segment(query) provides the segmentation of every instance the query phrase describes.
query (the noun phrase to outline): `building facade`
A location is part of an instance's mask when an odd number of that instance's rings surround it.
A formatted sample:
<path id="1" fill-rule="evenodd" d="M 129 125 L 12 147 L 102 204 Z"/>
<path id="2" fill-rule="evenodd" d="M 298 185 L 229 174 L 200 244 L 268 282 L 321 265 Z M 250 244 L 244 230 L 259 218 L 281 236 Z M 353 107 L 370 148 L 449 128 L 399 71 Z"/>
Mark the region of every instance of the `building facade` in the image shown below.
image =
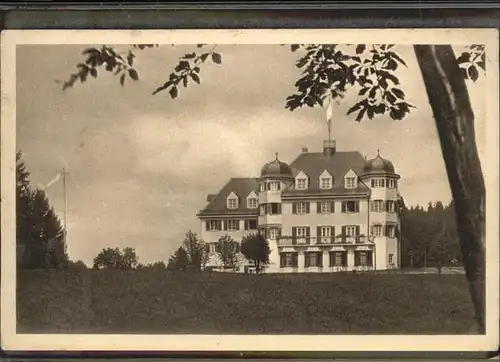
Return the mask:
<path id="1" fill-rule="evenodd" d="M 201 224 L 201 236 L 209 246 L 211 257 L 207 266 L 221 270 L 223 265 L 216 251 L 216 245 L 220 237 L 227 235 L 239 243 L 245 235 L 259 232 L 267 238 L 271 247 L 270 262 L 265 271 L 273 273 L 359 271 L 392 269 L 400 267 L 400 207 L 402 200 L 398 190 L 399 175 L 395 172 L 393 164 L 379 155 L 369 161 L 356 151 L 337 151 L 335 141 L 324 141 L 322 152 L 310 152 L 305 148 L 292 163 L 288 164 L 276 158 L 263 166 L 259 178 L 232 178 L 218 193 L 207 197 L 207 206 L 197 214 Z M 240 272 L 248 271 L 250 266 L 243 261 L 236 270 Z"/>

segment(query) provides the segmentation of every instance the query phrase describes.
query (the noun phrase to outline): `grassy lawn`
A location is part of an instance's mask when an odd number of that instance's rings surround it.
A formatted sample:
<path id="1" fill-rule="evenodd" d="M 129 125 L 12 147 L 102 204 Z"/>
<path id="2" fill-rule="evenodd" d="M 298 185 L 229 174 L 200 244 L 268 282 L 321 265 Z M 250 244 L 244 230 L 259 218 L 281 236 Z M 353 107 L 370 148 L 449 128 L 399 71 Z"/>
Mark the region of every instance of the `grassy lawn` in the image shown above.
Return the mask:
<path id="1" fill-rule="evenodd" d="M 17 308 L 18 333 L 133 333 L 148 334 L 159 333 L 230 334 L 234 333 L 311 334 L 469 334 L 474 328 L 473 308 L 469 299 L 465 276 L 456 274 L 306 274 L 284 275 L 240 275 L 220 273 L 172 273 L 157 271 L 21 271 L 18 275 Z"/>

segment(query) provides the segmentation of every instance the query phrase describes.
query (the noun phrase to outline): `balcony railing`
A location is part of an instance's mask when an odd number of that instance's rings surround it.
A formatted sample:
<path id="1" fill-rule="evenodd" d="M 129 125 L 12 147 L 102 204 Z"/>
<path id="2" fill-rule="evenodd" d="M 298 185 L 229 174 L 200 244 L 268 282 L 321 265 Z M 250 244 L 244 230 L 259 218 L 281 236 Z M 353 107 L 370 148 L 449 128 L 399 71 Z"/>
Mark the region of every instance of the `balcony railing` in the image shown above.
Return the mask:
<path id="1" fill-rule="evenodd" d="M 368 236 L 360 235 L 355 236 L 347 236 L 325 237 L 278 237 L 278 246 L 315 245 L 341 245 L 364 244 L 373 244 L 373 238 Z"/>

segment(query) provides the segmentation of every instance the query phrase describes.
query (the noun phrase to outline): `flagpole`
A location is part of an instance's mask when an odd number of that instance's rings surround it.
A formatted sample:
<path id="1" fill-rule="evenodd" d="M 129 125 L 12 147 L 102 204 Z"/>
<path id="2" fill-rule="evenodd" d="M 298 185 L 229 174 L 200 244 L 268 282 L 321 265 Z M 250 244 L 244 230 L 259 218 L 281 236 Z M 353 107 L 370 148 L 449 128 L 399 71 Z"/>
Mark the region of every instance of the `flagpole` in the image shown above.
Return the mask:
<path id="1" fill-rule="evenodd" d="M 64 215 L 64 235 L 63 233 L 64 239 L 64 248 L 65 254 L 67 251 L 67 205 L 66 184 L 66 170 L 64 167 L 62 170 L 63 192 L 64 211 L 63 209 Z"/>

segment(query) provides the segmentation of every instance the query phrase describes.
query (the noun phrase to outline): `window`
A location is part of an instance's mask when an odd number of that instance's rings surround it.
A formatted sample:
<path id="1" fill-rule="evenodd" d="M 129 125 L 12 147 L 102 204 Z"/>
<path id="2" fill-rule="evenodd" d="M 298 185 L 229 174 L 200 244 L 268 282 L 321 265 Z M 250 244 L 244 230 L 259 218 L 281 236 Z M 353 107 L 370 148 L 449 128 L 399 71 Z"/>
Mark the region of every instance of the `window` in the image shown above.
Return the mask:
<path id="1" fill-rule="evenodd" d="M 271 228 L 273 229 L 269 229 L 269 239 L 274 240 L 278 239 L 278 238 L 280 234 L 280 230 L 276 228 Z"/>
<path id="2" fill-rule="evenodd" d="M 238 200 L 235 198 L 229 198 L 227 201 L 227 207 L 230 209 L 236 209 L 238 206 Z"/>
<path id="3" fill-rule="evenodd" d="M 321 178 L 320 183 L 320 188 L 323 189 L 330 189 L 332 186 L 331 178 L 324 177 L 326 178 Z"/>
<path id="4" fill-rule="evenodd" d="M 355 266 L 372 266 L 372 252 L 370 251 L 356 251 L 355 254 Z"/>
<path id="5" fill-rule="evenodd" d="M 297 179 L 296 188 L 297 189 L 301 190 L 305 190 L 307 187 L 307 179 L 303 178 L 299 178 L 301 179 Z"/>
<path id="6" fill-rule="evenodd" d="M 384 187 L 384 179 L 372 179 L 371 182 L 371 187 L 373 188 Z"/>
<path id="7" fill-rule="evenodd" d="M 359 212 L 359 201 L 343 201 L 342 204 L 342 212 L 345 213 L 354 213 Z"/>
<path id="8" fill-rule="evenodd" d="M 266 205 L 267 207 L 267 214 L 274 215 L 281 214 L 281 204 L 277 203 L 271 203 Z"/>
<path id="9" fill-rule="evenodd" d="M 346 177 L 345 182 L 346 183 L 345 187 L 348 188 L 355 188 L 356 186 L 356 178 L 354 177 Z"/>
<path id="10" fill-rule="evenodd" d="M 394 213 L 395 211 L 395 202 L 391 200 L 387 201 L 387 212 L 389 212 Z"/>
<path id="11" fill-rule="evenodd" d="M 309 203 L 305 202 L 297 202 L 299 203 L 294 203 L 294 214 L 305 214 L 309 213 Z"/>
<path id="12" fill-rule="evenodd" d="M 393 179 L 387 179 L 387 187 L 390 188 L 397 188 L 397 181 Z"/>
<path id="13" fill-rule="evenodd" d="M 297 227 L 296 230 L 296 236 L 299 237 L 306 237 L 307 233 L 307 231 L 306 227 Z"/>
<path id="14" fill-rule="evenodd" d="M 272 191 L 276 191 L 280 190 L 280 182 L 276 181 L 272 181 L 274 182 L 270 182 L 269 187 L 270 190 Z"/>
<path id="15" fill-rule="evenodd" d="M 396 227 L 395 225 L 388 225 L 386 226 L 387 230 L 387 236 L 390 237 L 395 237 Z"/>
<path id="16" fill-rule="evenodd" d="M 294 252 L 283 252 L 285 253 L 280 253 L 280 266 L 283 267 L 297 267 L 297 259 L 298 254 Z"/>
<path id="17" fill-rule="evenodd" d="M 371 204 L 371 211 L 376 212 L 381 212 L 385 211 L 384 208 L 384 201 L 382 200 L 373 200 Z"/>
<path id="18" fill-rule="evenodd" d="M 330 266 L 347 266 L 347 252 L 341 251 L 333 251 L 335 252 L 330 252 Z"/>
<path id="19" fill-rule="evenodd" d="M 322 265 L 322 253 L 320 252 L 306 252 L 304 256 L 306 257 L 304 259 L 305 263 L 305 267 L 321 267 Z"/>
<path id="20" fill-rule="evenodd" d="M 245 230 L 256 230 L 257 228 L 257 220 L 245 220 Z"/>
<path id="21" fill-rule="evenodd" d="M 382 236 L 382 225 L 373 225 L 372 228 L 372 235 L 376 237 L 378 237 Z"/>
<path id="22" fill-rule="evenodd" d="M 318 213 L 324 214 L 328 214 L 333 212 L 334 206 L 333 208 L 334 204 L 333 202 L 319 202 L 318 205 Z"/>
<path id="23" fill-rule="evenodd" d="M 265 215 L 266 208 L 265 205 L 260 205 L 260 214 L 261 216 Z"/>
<path id="24" fill-rule="evenodd" d="M 211 221 L 207 221 L 207 230 L 210 231 L 216 231 L 220 229 L 219 224 L 217 220 L 209 220 Z"/>
<path id="25" fill-rule="evenodd" d="M 257 208 L 258 204 L 258 200 L 255 198 L 249 198 L 247 202 L 248 204 L 248 208 L 255 209 L 253 208 Z"/>
<path id="26" fill-rule="evenodd" d="M 227 225 L 227 230 L 230 231 L 234 231 L 239 230 L 239 220 L 228 220 L 226 221 Z"/>
<path id="27" fill-rule="evenodd" d="M 260 192 L 262 192 L 266 191 L 266 185 L 263 181 L 263 183 L 260 183 L 259 188 Z"/>
<path id="28" fill-rule="evenodd" d="M 393 254 L 389 254 L 388 259 L 389 264 L 393 264 L 394 262 L 393 258 L 394 256 Z"/>
<path id="29" fill-rule="evenodd" d="M 325 237 L 331 237 L 331 227 L 327 226 L 329 227 L 320 227 L 320 235 L 318 236 Z"/>
<path id="30" fill-rule="evenodd" d="M 346 226 L 345 229 L 345 235 L 349 237 L 356 236 L 357 234 L 357 226 Z"/>

